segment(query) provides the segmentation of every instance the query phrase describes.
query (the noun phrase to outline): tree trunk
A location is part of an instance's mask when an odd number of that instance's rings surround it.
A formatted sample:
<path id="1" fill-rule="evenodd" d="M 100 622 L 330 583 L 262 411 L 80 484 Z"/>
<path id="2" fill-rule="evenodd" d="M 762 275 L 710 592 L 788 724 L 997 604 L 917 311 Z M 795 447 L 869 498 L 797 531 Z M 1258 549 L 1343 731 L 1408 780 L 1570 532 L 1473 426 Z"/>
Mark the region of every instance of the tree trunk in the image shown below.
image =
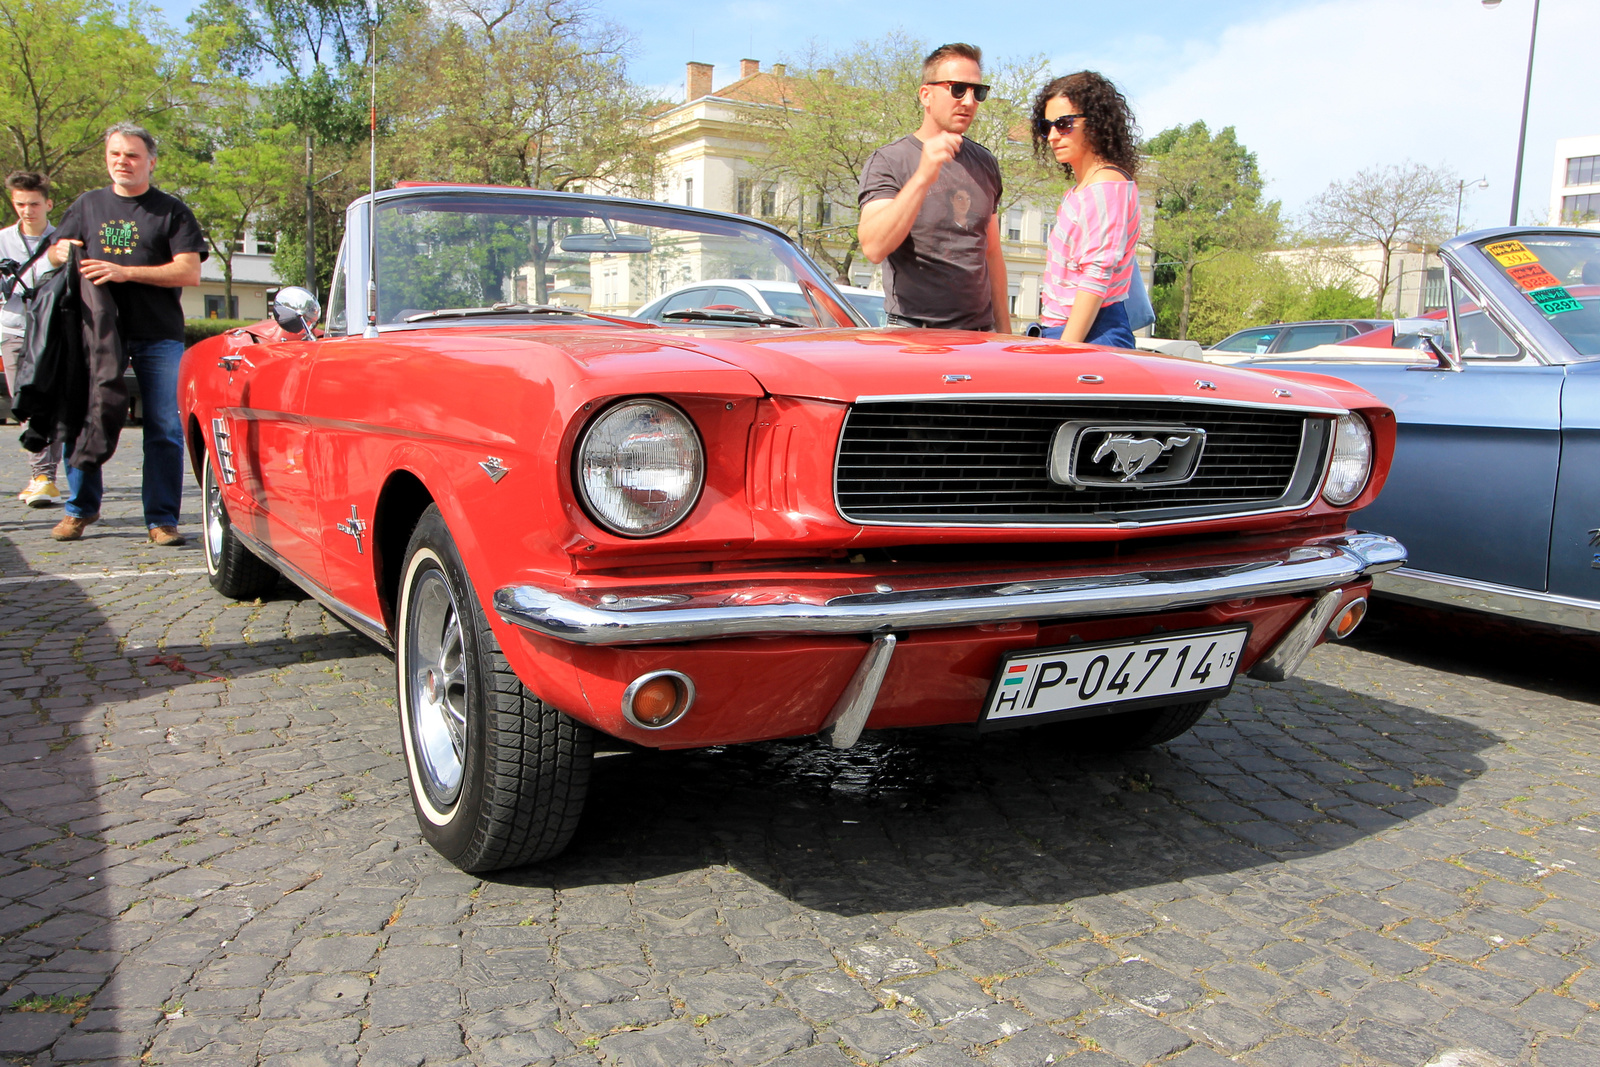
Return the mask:
<path id="1" fill-rule="evenodd" d="M 1379 313 L 1383 313 L 1387 291 L 1390 283 L 1390 270 L 1391 248 L 1389 244 L 1380 244 L 1382 256 L 1376 305 Z"/>
<path id="2" fill-rule="evenodd" d="M 1183 271 L 1182 300 L 1180 314 L 1178 340 L 1186 340 L 1191 308 L 1193 285 L 1194 264 L 1192 262 L 1184 265 Z"/>
<path id="3" fill-rule="evenodd" d="M 231 248 L 227 255 L 220 257 L 223 274 L 224 293 L 223 312 L 222 318 L 233 318 L 237 317 L 233 312 L 233 278 L 231 266 L 233 255 Z"/>

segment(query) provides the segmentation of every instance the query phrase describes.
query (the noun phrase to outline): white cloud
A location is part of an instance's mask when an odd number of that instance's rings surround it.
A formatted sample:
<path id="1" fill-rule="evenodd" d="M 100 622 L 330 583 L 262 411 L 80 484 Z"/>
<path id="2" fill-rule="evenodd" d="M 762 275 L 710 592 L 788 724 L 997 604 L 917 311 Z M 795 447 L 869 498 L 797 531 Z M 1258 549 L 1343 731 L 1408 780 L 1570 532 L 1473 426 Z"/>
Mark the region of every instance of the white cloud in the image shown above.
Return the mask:
<path id="1" fill-rule="evenodd" d="M 1509 0 L 1493 11 L 1469 0 L 1339 0 L 1320 3 L 1230 27 L 1209 40 L 1178 40 L 1143 33 L 1120 41 L 1108 52 L 1062 56 L 1057 70 L 1096 65 L 1128 88 L 1146 133 L 1201 119 L 1213 128 L 1235 125 L 1241 141 L 1257 153 L 1271 195 L 1283 199 L 1286 211 L 1297 211 L 1332 180 L 1407 159 L 1449 167 L 1465 180 L 1487 175 L 1491 188 L 1469 191 L 1465 219 L 1484 225 L 1505 224 L 1509 205 L 1527 52 L 1531 0 Z M 1593 43 L 1600 38 L 1600 5 L 1587 0 L 1555 0 L 1542 4 L 1521 200 L 1523 216 L 1548 211 L 1555 139 L 1600 132 L 1600 94 L 1594 93 Z"/>

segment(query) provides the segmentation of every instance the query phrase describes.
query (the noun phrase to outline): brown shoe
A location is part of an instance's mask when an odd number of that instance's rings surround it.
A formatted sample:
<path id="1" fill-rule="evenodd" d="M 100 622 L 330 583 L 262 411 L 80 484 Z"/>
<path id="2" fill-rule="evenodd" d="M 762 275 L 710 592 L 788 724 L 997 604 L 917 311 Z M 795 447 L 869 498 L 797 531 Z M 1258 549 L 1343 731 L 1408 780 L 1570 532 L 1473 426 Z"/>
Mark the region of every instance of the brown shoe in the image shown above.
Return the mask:
<path id="1" fill-rule="evenodd" d="M 186 544 L 186 537 L 174 526 L 159 526 L 150 528 L 148 534 L 150 542 L 160 547 L 177 547 Z"/>
<path id="2" fill-rule="evenodd" d="M 51 531 L 51 537 L 58 541 L 76 541 L 82 538 L 87 527 L 99 519 L 99 513 L 82 517 L 67 515 L 55 525 Z"/>

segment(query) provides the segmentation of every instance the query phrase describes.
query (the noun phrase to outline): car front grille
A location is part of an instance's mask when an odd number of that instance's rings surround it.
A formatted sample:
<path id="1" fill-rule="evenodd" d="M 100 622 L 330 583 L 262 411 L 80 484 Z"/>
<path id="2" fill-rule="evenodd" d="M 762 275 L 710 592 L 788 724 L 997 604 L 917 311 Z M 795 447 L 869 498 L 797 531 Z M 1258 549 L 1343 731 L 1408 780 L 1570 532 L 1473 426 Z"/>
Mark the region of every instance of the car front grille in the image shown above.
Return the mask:
<path id="1" fill-rule="evenodd" d="M 844 423 L 835 466 L 835 495 L 842 517 L 863 524 L 927 525 L 1097 525 L 1121 522 L 1155 522 L 1302 506 L 1311 499 L 1323 466 L 1332 419 L 1281 409 L 1131 400 L 894 400 L 857 402 Z M 1067 486 L 1052 481 L 1048 469 L 1055 430 L 1072 420 L 1142 425 L 1199 427 L 1207 432 L 1204 450 L 1193 477 L 1182 485 L 1141 487 L 1116 485 Z"/>

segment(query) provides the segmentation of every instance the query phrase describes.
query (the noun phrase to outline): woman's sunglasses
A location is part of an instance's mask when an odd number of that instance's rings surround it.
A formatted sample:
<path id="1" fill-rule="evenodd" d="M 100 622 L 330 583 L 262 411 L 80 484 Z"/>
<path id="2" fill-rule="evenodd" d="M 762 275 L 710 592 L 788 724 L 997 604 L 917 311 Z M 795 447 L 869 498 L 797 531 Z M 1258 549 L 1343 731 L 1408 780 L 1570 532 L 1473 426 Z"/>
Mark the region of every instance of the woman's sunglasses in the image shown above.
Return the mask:
<path id="1" fill-rule="evenodd" d="M 1053 119 L 1037 119 L 1037 128 L 1040 136 L 1047 136 L 1052 128 L 1057 132 L 1063 135 L 1070 133 L 1074 129 L 1075 120 L 1088 117 L 1082 114 L 1066 114 Z"/>
<path id="2" fill-rule="evenodd" d="M 925 82 L 926 85 L 942 85 L 947 86 L 953 98 L 958 100 L 963 99 L 969 90 L 973 92 L 976 102 L 982 102 L 986 100 L 991 88 L 988 84 L 970 83 L 946 80 Z"/>

